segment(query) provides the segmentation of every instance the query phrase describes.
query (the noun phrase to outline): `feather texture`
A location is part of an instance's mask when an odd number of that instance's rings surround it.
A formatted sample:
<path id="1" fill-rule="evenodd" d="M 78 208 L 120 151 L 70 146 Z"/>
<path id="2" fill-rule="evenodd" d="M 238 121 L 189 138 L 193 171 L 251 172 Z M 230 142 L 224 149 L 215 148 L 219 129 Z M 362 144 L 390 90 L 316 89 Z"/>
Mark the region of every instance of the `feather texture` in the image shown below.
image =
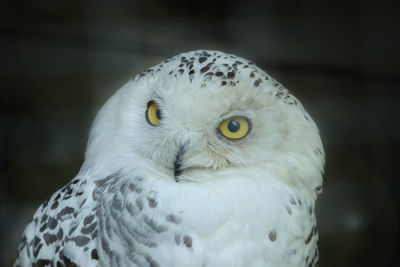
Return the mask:
<path id="1" fill-rule="evenodd" d="M 325 156 L 317 127 L 298 99 L 279 83 L 248 60 L 216 51 L 193 51 L 176 56 L 140 74 L 119 90 L 99 111 L 91 131 L 84 163 L 80 172 L 70 183 L 55 193 L 40 206 L 24 233 L 15 266 L 239 266 L 316 266 L 318 261 L 318 237 L 314 208 L 317 195 L 322 190 L 322 176 Z M 244 117 L 249 124 L 245 136 L 236 141 L 226 138 L 217 129 L 221 123 L 236 116 Z M 150 125 L 146 117 L 148 103 L 157 103 L 157 116 L 160 120 L 159 125 Z"/>

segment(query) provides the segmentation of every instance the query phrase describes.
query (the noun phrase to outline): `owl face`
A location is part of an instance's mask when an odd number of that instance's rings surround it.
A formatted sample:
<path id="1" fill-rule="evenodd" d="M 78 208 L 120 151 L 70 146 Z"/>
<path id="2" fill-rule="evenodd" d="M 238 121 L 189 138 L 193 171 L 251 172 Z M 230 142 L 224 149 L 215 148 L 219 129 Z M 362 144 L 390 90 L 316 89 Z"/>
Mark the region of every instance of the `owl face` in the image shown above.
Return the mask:
<path id="1" fill-rule="evenodd" d="M 112 162 L 120 168 L 137 164 L 138 160 L 143 164 L 152 166 L 175 181 L 198 181 L 210 176 L 202 174 L 236 168 L 259 168 L 263 170 L 269 169 L 287 173 L 287 177 L 296 169 L 305 169 L 299 165 L 307 164 L 321 173 L 323 162 L 322 147 L 316 126 L 299 102 L 288 90 L 249 61 L 238 57 L 215 51 L 195 51 L 179 55 L 156 66 L 139 75 L 121 89 L 109 101 L 100 112 L 93 128 L 87 152 L 87 162 L 99 154 L 103 154 L 103 164 Z M 97 150 L 96 146 L 109 149 L 101 153 L 93 150 Z M 321 150 L 321 156 L 317 155 L 316 149 Z"/>

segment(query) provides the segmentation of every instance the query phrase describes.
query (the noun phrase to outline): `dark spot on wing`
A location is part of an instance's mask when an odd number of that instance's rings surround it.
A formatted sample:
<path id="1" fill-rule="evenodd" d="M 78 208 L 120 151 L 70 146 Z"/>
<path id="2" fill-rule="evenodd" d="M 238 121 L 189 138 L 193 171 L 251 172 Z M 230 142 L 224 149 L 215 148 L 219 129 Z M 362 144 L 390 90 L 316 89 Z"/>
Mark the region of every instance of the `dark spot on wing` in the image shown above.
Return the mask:
<path id="1" fill-rule="evenodd" d="M 66 207 L 62 209 L 57 215 L 57 220 L 64 220 L 66 216 L 73 214 L 74 210 L 74 208 L 70 207 Z"/>
<path id="2" fill-rule="evenodd" d="M 46 259 L 39 259 L 39 260 L 34 263 L 36 264 L 32 264 L 32 266 L 37 267 L 43 267 L 51 265 L 49 266 L 53 265 L 52 264 L 50 260 Z"/>
<path id="3" fill-rule="evenodd" d="M 277 233 L 276 230 L 272 230 L 268 235 L 268 238 L 271 239 L 269 240 L 273 242 L 275 241 L 277 237 Z"/>
<path id="4" fill-rule="evenodd" d="M 153 198 L 151 197 L 147 197 L 149 207 L 154 208 L 157 206 L 157 201 Z"/>
<path id="5" fill-rule="evenodd" d="M 97 260 L 99 259 L 98 254 L 96 249 L 93 249 L 91 252 L 91 258 Z"/>
<path id="6" fill-rule="evenodd" d="M 137 207 L 140 209 L 138 210 L 142 210 L 143 208 L 143 200 L 141 198 L 137 198 L 135 202 Z"/>
<path id="7" fill-rule="evenodd" d="M 149 255 L 145 255 L 145 258 L 148 263 L 149 263 L 149 267 L 159 267 L 160 265 Z"/>
<path id="8" fill-rule="evenodd" d="M 57 236 L 53 234 L 46 233 L 43 235 L 43 239 L 45 240 L 47 246 L 48 246 L 54 242 L 58 240 Z"/>
<path id="9" fill-rule="evenodd" d="M 178 217 L 172 214 L 168 214 L 170 215 L 167 215 L 166 219 L 168 220 L 166 221 L 172 222 L 176 224 L 179 224 L 181 221 L 182 220 Z"/>
<path id="10" fill-rule="evenodd" d="M 190 248 L 192 247 L 192 243 L 193 241 L 191 237 L 186 235 L 183 237 L 183 243 L 184 243 L 186 247 Z"/>
<path id="11" fill-rule="evenodd" d="M 86 234 L 86 235 L 91 233 L 96 229 L 97 223 L 94 223 L 92 224 L 82 228 L 81 231 L 82 234 Z"/>
<path id="12" fill-rule="evenodd" d="M 176 235 L 175 233 L 174 239 L 176 244 L 179 246 L 180 244 L 181 235 L 177 233 Z"/>
<path id="13" fill-rule="evenodd" d="M 63 229 L 62 231 L 61 227 L 57 233 L 57 237 L 59 241 L 60 240 L 63 238 Z"/>
<path id="14" fill-rule="evenodd" d="M 91 240 L 88 237 L 80 235 L 81 236 L 77 236 L 71 239 L 75 242 L 75 243 L 77 246 L 82 247 L 86 245 Z"/>
<path id="15" fill-rule="evenodd" d="M 54 229 L 56 228 L 58 224 L 57 220 L 52 217 L 49 217 L 48 220 L 47 224 L 49 229 Z"/>
<path id="16" fill-rule="evenodd" d="M 84 225 L 90 224 L 94 219 L 96 217 L 94 215 L 91 215 L 87 216 L 84 220 Z"/>

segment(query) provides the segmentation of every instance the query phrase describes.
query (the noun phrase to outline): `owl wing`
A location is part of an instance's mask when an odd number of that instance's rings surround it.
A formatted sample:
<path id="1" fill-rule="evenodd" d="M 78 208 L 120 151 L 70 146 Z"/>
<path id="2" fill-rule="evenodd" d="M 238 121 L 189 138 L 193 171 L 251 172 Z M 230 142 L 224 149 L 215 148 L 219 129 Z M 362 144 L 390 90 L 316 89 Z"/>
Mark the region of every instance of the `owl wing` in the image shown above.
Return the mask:
<path id="1" fill-rule="evenodd" d="M 98 226 L 96 212 L 96 204 L 92 196 L 95 185 L 93 181 L 86 177 L 79 175 L 65 186 L 56 192 L 38 208 L 34 215 L 33 220 L 26 226 L 18 251 L 18 256 L 14 266 L 98 266 L 98 257 L 96 249 L 96 240 L 98 232 Z"/>

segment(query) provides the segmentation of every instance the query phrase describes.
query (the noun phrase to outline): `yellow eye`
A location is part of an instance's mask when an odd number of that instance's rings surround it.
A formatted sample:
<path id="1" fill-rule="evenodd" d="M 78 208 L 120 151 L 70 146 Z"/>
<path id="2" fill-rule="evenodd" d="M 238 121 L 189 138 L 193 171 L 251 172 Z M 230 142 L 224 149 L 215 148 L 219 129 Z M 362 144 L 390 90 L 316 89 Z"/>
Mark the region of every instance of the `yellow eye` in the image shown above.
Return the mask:
<path id="1" fill-rule="evenodd" d="M 241 116 L 237 116 L 226 120 L 221 123 L 218 128 L 219 133 L 229 140 L 239 140 L 245 137 L 250 132 L 251 128 L 251 123 L 249 119 L 245 117 Z"/>
<path id="2" fill-rule="evenodd" d="M 156 102 L 152 101 L 149 101 L 147 105 L 147 108 L 145 116 L 148 123 L 153 126 L 158 126 L 160 123 L 161 117 L 161 113 Z"/>

